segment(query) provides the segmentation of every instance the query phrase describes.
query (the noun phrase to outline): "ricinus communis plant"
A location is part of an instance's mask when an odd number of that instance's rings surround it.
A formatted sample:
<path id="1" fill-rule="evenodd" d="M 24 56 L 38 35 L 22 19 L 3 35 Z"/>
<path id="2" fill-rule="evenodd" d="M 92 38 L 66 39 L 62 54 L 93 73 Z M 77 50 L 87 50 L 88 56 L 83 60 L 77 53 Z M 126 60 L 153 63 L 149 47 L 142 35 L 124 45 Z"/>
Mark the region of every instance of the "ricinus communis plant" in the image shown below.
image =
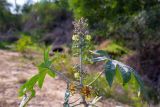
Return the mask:
<path id="1" fill-rule="evenodd" d="M 95 106 L 95 103 L 101 99 L 101 96 L 97 97 L 97 96 L 91 101 L 87 102 L 86 98 L 90 96 L 92 92 L 92 87 L 90 87 L 103 73 L 109 86 L 111 87 L 114 79 L 114 77 L 119 77 L 121 77 L 123 81 L 123 85 L 127 84 L 131 79 L 133 77 L 138 85 L 139 92 L 144 92 L 144 86 L 142 81 L 140 77 L 136 72 L 135 70 L 128 66 L 116 60 L 111 59 L 107 53 L 107 52 L 102 50 L 98 50 L 92 51 L 91 38 L 87 29 L 88 24 L 86 19 L 82 18 L 79 20 L 74 22 L 74 34 L 72 38 L 73 42 L 72 46 L 73 56 L 79 58 L 79 64 L 74 65 L 74 69 L 76 69 L 76 73 L 73 74 L 73 76 L 78 79 L 75 81 L 69 79 L 63 72 L 59 71 L 57 71 L 52 63 L 54 59 L 55 58 L 51 59 L 49 56 L 49 51 L 45 51 L 44 54 L 44 59 L 43 61 L 38 67 L 39 72 L 31 78 L 24 84 L 20 87 L 19 94 L 20 97 L 24 96 L 21 102 L 20 107 L 24 107 L 35 95 L 35 91 L 34 87 L 37 83 L 40 89 L 41 88 L 42 88 L 46 74 L 54 78 L 57 76 L 61 77 L 65 82 L 66 82 L 67 86 L 64 99 L 64 103 L 63 106 L 66 107 L 74 107 L 79 105 L 83 105 L 86 107 L 91 106 Z M 100 72 L 94 80 L 87 84 L 87 85 L 83 83 L 86 73 L 84 65 L 85 65 L 85 61 L 93 64 L 97 62 L 102 62 L 102 60 L 105 64 L 104 65 L 104 70 Z M 76 94 L 74 93 L 78 93 L 81 97 L 73 102 L 70 102 L 69 98 L 73 96 L 70 96 Z M 118 73 L 118 76 L 116 76 Z M 76 102 L 79 101 L 78 103 Z"/>

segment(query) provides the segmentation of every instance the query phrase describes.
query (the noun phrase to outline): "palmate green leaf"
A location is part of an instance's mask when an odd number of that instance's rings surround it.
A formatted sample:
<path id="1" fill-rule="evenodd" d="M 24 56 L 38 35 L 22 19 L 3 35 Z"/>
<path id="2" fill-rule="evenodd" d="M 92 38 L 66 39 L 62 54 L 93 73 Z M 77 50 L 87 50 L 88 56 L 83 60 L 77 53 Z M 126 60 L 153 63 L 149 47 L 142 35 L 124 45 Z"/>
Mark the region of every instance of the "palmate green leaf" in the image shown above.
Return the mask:
<path id="1" fill-rule="evenodd" d="M 39 75 L 38 84 L 39 88 L 42 88 L 46 74 L 46 72 L 41 72 Z"/>
<path id="2" fill-rule="evenodd" d="M 129 81 L 131 78 L 131 70 L 128 68 L 117 64 L 117 67 L 121 74 L 123 79 L 123 85 L 124 85 L 129 82 Z"/>
<path id="3" fill-rule="evenodd" d="M 39 76 L 38 74 L 34 76 L 30 79 L 24 84 L 20 87 L 19 94 L 20 97 L 24 95 L 26 92 L 31 91 L 32 91 L 34 86 L 38 80 Z"/>
<path id="4" fill-rule="evenodd" d="M 48 50 L 44 52 L 44 62 L 41 63 L 38 67 L 39 73 L 34 76 L 30 79 L 24 84 L 20 87 L 19 94 L 19 96 L 23 96 L 26 92 L 33 90 L 33 88 L 36 83 L 37 81 L 38 83 L 38 85 L 41 89 L 46 75 L 47 74 L 48 74 L 52 77 L 55 77 L 55 73 L 50 71 L 48 68 L 51 66 L 51 60 L 50 62 L 48 53 L 49 51 Z"/>
<path id="5" fill-rule="evenodd" d="M 109 56 L 107 52 L 103 50 L 96 50 L 94 51 L 90 51 L 92 54 L 100 56 L 104 56 L 109 58 Z"/>
<path id="6" fill-rule="evenodd" d="M 49 58 L 49 50 L 45 50 L 44 53 L 44 62 L 42 62 L 39 66 L 43 68 L 50 68 L 50 67 L 52 63 L 52 62 Z"/>
<path id="7" fill-rule="evenodd" d="M 116 70 L 116 67 L 113 63 L 112 61 L 108 61 L 105 65 L 105 76 L 108 83 L 111 88 L 113 81 L 116 71 L 115 73 Z"/>
<path id="8" fill-rule="evenodd" d="M 143 82 L 138 74 L 130 67 L 118 61 L 110 59 L 110 58 L 106 52 L 102 50 L 99 50 L 95 51 L 90 51 L 92 54 L 97 55 L 99 56 L 95 58 L 93 58 L 93 62 L 107 61 L 107 62 L 104 67 L 105 69 L 105 76 L 108 83 L 111 88 L 113 81 L 115 75 L 116 73 L 116 79 L 117 77 L 118 81 L 122 81 L 123 82 L 123 86 L 124 85 L 129 82 L 132 78 L 134 78 L 136 82 L 135 81 L 135 85 L 138 85 L 140 88 L 140 90 L 143 90 L 144 85 Z"/>
<path id="9" fill-rule="evenodd" d="M 53 62 L 49 60 L 49 50 L 45 51 L 44 52 L 44 62 L 43 62 L 38 66 L 39 74 L 38 85 L 41 89 L 43 85 L 43 84 L 46 74 L 47 74 L 54 78 L 56 76 L 55 73 L 50 70 L 50 68 L 52 63 Z"/>
<path id="10" fill-rule="evenodd" d="M 92 62 L 96 63 L 94 62 L 99 62 L 107 60 L 108 59 L 104 56 L 102 57 L 93 58 L 92 61 Z"/>
<path id="11" fill-rule="evenodd" d="M 131 78 L 132 68 L 118 61 L 114 60 L 112 60 L 115 65 L 116 65 L 117 71 L 119 71 L 121 74 L 123 81 L 123 85 L 124 85 L 129 82 L 129 81 Z"/>
<path id="12" fill-rule="evenodd" d="M 130 81 L 130 80 L 134 81 L 134 85 L 136 86 L 136 89 L 142 93 L 144 93 L 142 94 L 146 97 L 144 98 L 147 98 L 146 94 L 147 96 L 145 89 L 144 90 L 144 85 L 142 79 L 141 78 L 134 69 L 118 61 L 114 60 L 111 61 L 117 66 L 115 67 L 119 69 L 115 72 L 119 71 L 120 72 L 123 79 L 123 83 L 124 85 Z"/>
<path id="13" fill-rule="evenodd" d="M 43 84 L 46 74 L 47 74 L 53 78 L 57 75 L 49 69 L 43 62 L 42 65 L 41 63 L 39 67 L 38 65 L 39 75 L 38 84 L 39 88 L 42 88 Z"/>
<path id="14" fill-rule="evenodd" d="M 90 51 L 92 54 L 97 55 L 99 56 L 97 57 L 92 59 L 92 62 L 95 62 L 93 63 L 98 62 L 104 61 L 110 59 L 110 58 L 106 51 L 102 50 L 97 50 L 95 51 Z"/>
<path id="15" fill-rule="evenodd" d="M 50 61 L 49 60 L 49 50 L 50 49 L 44 51 L 44 62 Z"/>
<path id="16" fill-rule="evenodd" d="M 123 83 L 123 78 L 121 72 L 122 71 L 120 71 L 118 66 L 116 66 L 116 78 L 118 82 Z"/>
<path id="17" fill-rule="evenodd" d="M 52 63 L 53 62 L 48 60 L 46 61 L 41 63 L 38 67 L 45 68 L 50 68 L 50 67 Z"/>
<path id="18" fill-rule="evenodd" d="M 56 75 L 55 72 L 52 72 L 51 69 L 44 67 L 40 66 L 38 68 L 40 73 L 41 72 L 45 72 L 50 76 L 53 78 L 55 78 Z"/>
<path id="19" fill-rule="evenodd" d="M 143 82 L 139 75 L 133 70 L 132 74 L 134 77 L 135 78 L 137 87 L 139 90 L 138 97 L 142 92 L 142 94 L 147 101 L 148 99 L 148 98 L 146 90 L 145 90 Z"/>
<path id="20" fill-rule="evenodd" d="M 134 71 L 134 72 L 131 73 L 134 75 L 134 76 L 139 85 L 140 85 L 141 89 L 143 89 L 144 85 L 142 80 L 138 74 Z"/>
<path id="21" fill-rule="evenodd" d="M 56 73 L 51 71 L 51 70 L 48 69 L 46 72 L 47 72 L 47 74 L 53 78 L 57 77 L 56 76 Z"/>
<path id="22" fill-rule="evenodd" d="M 49 60 L 49 51 L 47 50 L 48 51 L 44 51 L 44 62 L 43 62 L 38 66 L 39 74 L 38 85 L 41 89 L 43 85 L 43 84 L 46 74 L 47 74 L 52 77 L 54 78 L 56 76 L 55 73 L 50 70 L 50 66 L 51 68 L 52 61 Z"/>

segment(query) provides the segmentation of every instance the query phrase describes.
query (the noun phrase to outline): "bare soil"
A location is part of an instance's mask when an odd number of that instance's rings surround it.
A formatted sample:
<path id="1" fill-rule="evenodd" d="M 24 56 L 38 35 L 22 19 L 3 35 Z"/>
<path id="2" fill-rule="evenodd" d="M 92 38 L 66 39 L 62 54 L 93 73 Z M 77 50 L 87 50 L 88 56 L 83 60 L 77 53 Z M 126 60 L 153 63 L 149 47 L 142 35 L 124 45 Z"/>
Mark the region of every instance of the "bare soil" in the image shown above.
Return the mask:
<path id="1" fill-rule="evenodd" d="M 20 103 L 21 98 L 18 98 L 18 90 L 19 88 L 26 80 L 37 72 L 37 68 L 36 67 L 32 62 L 33 61 L 25 60 L 20 53 L 3 50 L 0 50 L 0 107 L 18 107 Z M 43 87 L 41 90 L 37 88 L 37 90 L 36 97 L 32 99 L 28 106 L 29 107 L 63 107 L 64 95 L 66 87 L 66 85 L 64 81 L 57 77 L 58 78 L 53 79 L 49 77 L 48 76 L 45 80 L 45 82 Z M 97 103 L 99 104 L 97 106 L 99 107 L 130 107 L 126 105 L 124 105 L 111 99 L 108 99 Z"/>

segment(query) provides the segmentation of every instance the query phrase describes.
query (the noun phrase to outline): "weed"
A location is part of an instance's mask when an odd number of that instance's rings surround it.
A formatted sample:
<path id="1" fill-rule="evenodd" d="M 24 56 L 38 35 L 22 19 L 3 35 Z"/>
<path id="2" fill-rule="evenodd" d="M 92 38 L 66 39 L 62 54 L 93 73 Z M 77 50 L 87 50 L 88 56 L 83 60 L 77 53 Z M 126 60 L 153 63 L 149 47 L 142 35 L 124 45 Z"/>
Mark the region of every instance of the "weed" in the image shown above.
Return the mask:
<path id="1" fill-rule="evenodd" d="M 73 55 L 79 59 L 79 63 L 75 65 L 70 65 L 69 69 L 67 69 L 61 68 L 61 65 L 67 65 L 68 67 L 67 60 L 66 62 L 67 58 L 68 57 L 63 54 L 58 54 L 51 58 L 49 56 L 49 51 L 45 51 L 44 54 L 44 59 L 43 61 L 38 67 L 39 72 L 30 79 L 24 84 L 21 87 L 19 91 L 19 96 L 24 96 L 24 97 L 20 105 L 20 107 L 24 107 L 35 95 L 35 90 L 34 88 L 35 84 L 38 84 L 39 88 L 42 88 L 46 74 L 54 78 L 58 75 L 60 77 L 66 82 L 67 86 L 65 94 L 64 102 L 63 106 L 66 107 L 74 107 L 79 105 L 83 105 L 86 107 L 92 106 L 96 106 L 96 102 L 100 100 L 102 95 L 106 95 L 104 94 L 113 91 L 109 89 L 110 87 L 114 88 L 114 86 L 112 87 L 113 80 L 116 78 L 120 81 L 121 81 L 123 85 L 128 85 L 126 84 L 130 82 L 128 81 L 134 80 L 134 83 L 139 93 L 142 92 L 144 95 L 144 90 L 143 83 L 141 79 L 137 73 L 130 67 L 118 61 L 111 59 L 105 51 L 101 50 L 91 51 L 92 47 L 91 42 L 91 37 L 87 29 L 88 24 L 87 24 L 85 19 L 81 18 L 80 20 L 75 22 L 74 25 L 75 28 L 73 38 L 73 46 L 72 51 L 73 49 Z M 93 64 L 93 63 L 100 62 L 104 62 L 103 66 L 103 70 L 94 78 L 89 77 L 86 71 L 84 65 L 87 62 Z M 62 72 L 59 70 L 73 70 L 73 74 L 76 78 L 72 80 Z M 71 104 L 69 100 L 75 93 L 80 94 L 81 98 L 77 100 L 78 104 L 74 103 Z M 88 101 L 86 100 L 87 98 L 92 96 L 92 95 L 96 94 L 101 96 L 99 97 L 95 97 L 92 101 Z M 85 82 L 87 75 L 89 79 L 90 80 Z M 99 86 L 95 88 L 94 85 L 99 85 Z M 106 86 L 106 88 L 103 87 Z M 111 93 L 110 96 L 112 95 Z"/>

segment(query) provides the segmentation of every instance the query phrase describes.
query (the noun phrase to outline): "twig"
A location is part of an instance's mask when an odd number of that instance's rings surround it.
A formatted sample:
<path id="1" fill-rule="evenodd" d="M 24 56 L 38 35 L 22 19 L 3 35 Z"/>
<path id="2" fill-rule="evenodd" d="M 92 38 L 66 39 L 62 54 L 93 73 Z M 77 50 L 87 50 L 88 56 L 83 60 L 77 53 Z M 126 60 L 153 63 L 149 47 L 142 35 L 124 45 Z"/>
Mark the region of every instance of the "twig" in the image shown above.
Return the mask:
<path id="1" fill-rule="evenodd" d="M 61 72 L 57 71 L 52 67 L 48 68 L 53 72 L 55 73 L 67 82 L 67 83 L 71 83 L 69 79 Z"/>
<path id="2" fill-rule="evenodd" d="M 81 102 L 70 107 L 75 107 L 79 105 L 83 104 L 87 107 L 88 107 L 88 104 L 86 102 L 85 100 L 85 102 Z"/>
<path id="3" fill-rule="evenodd" d="M 88 104 L 92 106 L 90 107 L 97 107 L 99 106 L 92 104 Z"/>
<path id="4" fill-rule="evenodd" d="M 88 86 L 92 85 L 102 74 L 104 71 L 103 71 L 101 72 L 100 72 L 98 76 L 91 82 L 86 86 Z"/>
<path id="5" fill-rule="evenodd" d="M 80 104 L 76 104 L 70 107 L 75 107 L 82 104 L 83 103 L 78 103 Z"/>
<path id="6" fill-rule="evenodd" d="M 68 104 L 73 104 L 74 103 L 81 99 L 82 98 L 78 98 L 78 99 Z"/>

